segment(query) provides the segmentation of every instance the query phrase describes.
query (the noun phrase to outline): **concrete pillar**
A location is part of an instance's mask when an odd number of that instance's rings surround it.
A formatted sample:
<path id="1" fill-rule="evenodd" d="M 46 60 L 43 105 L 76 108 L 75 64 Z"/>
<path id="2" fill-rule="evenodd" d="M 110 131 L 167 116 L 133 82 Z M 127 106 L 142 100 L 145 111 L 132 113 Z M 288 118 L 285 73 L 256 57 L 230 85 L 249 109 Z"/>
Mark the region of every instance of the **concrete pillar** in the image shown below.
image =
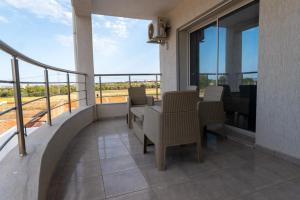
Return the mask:
<path id="1" fill-rule="evenodd" d="M 226 37 L 226 73 L 228 73 L 228 83 L 232 91 L 234 92 L 239 90 L 239 78 L 240 78 L 239 74 L 242 70 L 242 34 L 241 30 L 236 30 L 232 28 L 228 28 L 227 30 Z"/>
<path id="2" fill-rule="evenodd" d="M 93 55 L 93 51 L 92 28 L 92 23 L 91 14 L 82 16 L 73 11 L 73 16 L 74 38 L 75 60 L 76 70 L 81 72 L 88 73 L 87 80 L 87 89 L 88 105 L 95 105 L 95 99 L 94 72 Z M 78 95 L 80 99 L 85 98 L 85 94 L 86 93 L 82 92 Z M 85 89 L 83 84 L 79 84 L 79 90 L 83 90 Z M 85 77 L 79 76 L 78 81 L 83 82 Z M 80 101 L 80 107 L 87 103 L 84 101 Z"/>

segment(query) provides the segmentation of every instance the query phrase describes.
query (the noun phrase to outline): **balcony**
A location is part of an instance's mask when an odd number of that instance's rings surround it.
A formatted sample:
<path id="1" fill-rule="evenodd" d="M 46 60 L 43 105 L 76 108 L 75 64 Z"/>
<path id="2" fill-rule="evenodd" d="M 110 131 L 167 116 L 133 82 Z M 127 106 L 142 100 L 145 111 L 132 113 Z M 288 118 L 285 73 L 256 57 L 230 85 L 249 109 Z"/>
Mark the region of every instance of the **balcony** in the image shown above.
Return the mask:
<path id="1" fill-rule="evenodd" d="M 151 74 L 95 74 L 95 88 L 96 104 L 123 103 L 127 103 L 128 95 L 128 88 L 133 87 L 137 87 L 144 86 L 146 89 L 146 96 L 153 96 L 156 101 L 160 100 L 160 96 L 161 74 L 157 73 Z"/>
<path id="2" fill-rule="evenodd" d="M 120 200 L 124 199 L 171 200 L 191 199 L 218 200 L 273 200 L 300 199 L 300 179 L 299 90 L 299 40 L 295 40 L 299 35 L 299 12 L 300 5 L 298 1 L 242 0 L 217 1 L 143 0 L 118 0 L 113 3 L 109 0 L 72 0 L 76 71 L 72 71 L 48 65 L 32 59 L 0 41 L 0 50 L 8 56 L 11 63 L 4 66 L 11 67 L 12 79 L 0 80 L 1 86 L 5 85 L 7 101 L 0 104 L 0 121 L 0 134 L 0 199 L 9 200 L 72 200 Z M 147 95 L 153 96 L 158 105 L 167 91 L 184 91 L 190 89 L 190 85 L 198 85 L 202 96 L 207 85 L 229 84 L 230 88 L 228 108 L 224 109 L 227 116 L 225 138 L 220 138 L 212 131 L 207 134 L 207 144 L 202 147 L 199 141 L 204 157 L 203 162 L 197 162 L 196 145 L 188 144 L 168 147 L 166 153 L 166 171 L 160 171 L 156 161 L 155 148 L 159 145 L 143 143 L 144 133 L 139 138 L 133 129 L 128 128 L 126 117 L 127 113 L 128 88 L 132 86 L 145 86 Z M 160 46 L 160 74 L 95 74 L 93 62 L 92 14 L 126 17 L 140 19 L 151 19 L 166 15 L 170 24 L 167 41 L 157 40 Z M 24 71 L 28 65 L 41 72 L 38 80 L 23 80 L 21 67 Z M 212 73 L 198 72 L 200 52 L 209 53 L 201 55 L 210 62 L 202 64 L 213 69 Z M 255 94 L 251 100 L 239 90 L 241 85 L 255 86 Z M 244 38 L 242 31 L 259 25 L 254 37 Z M 199 45 L 206 43 L 205 32 L 216 39 L 199 52 Z M 243 69 L 243 61 L 248 58 L 258 69 Z M 244 105 L 255 105 L 254 113 L 242 112 Z M 258 51 L 252 52 L 242 42 L 256 46 Z M 60 74 L 59 82 L 52 78 L 52 74 Z M 31 87 L 39 87 L 39 93 L 31 92 Z M 255 13 L 254 21 L 245 18 Z M 193 84 L 189 81 L 193 78 L 201 84 Z M 211 26 L 216 33 L 205 30 Z M 190 42 L 193 34 L 197 42 Z M 257 9 L 244 11 L 253 6 Z M 194 71 L 190 70 L 190 65 L 194 65 Z M 149 152 L 144 153 L 145 144 Z M 208 130 L 204 126 L 201 131 Z M 211 56 L 210 51 L 216 56 Z"/>
<path id="3" fill-rule="evenodd" d="M 205 163 L 196 162 L 195 146 L 191 145 L 170 148 L 167 153 L 167 171 L 158 171 L 155 165 L 154 149 L 150 146 L 148 154 L 143 154 L 143 146 L 128 127 L 124 118 L 113 119 L 95 122 L 84 129 L 74 138 L 66 150 L 57 167 L 48 192 L 48 199 L 62 200 L 79 199 L 141 199 L 164 200 L 169 199 L 173 200 L 180 199 L 203 199 L 207 200 L 228 199 L 296 199 L 300 198 L 298 190 L 300 186 L 300 168 L 290 163 L 274 157 L 271 155 L 244 145 L 228 140 L 220 141 L 211 135 L 205 152 Z"/>
<path id="4" fill-rule="evenodd" d="M 5 199 L 19 199 L 21 196 L 26 199 L 53 199 L 58 200 L 81 199 L 200 199 L 215 200 L 220 199 L 252 199 L 260 198 L 273 199 L 278 197 L 292 199 L 299 198 L 298 187 L 300 187 L 300 167 L 260 149 L 255 149 L 251 143 L 241 143 L 230 139 L 222 140 L 213 135 L 208 135 L 208 143 L 204 150 L 205 163 L 200 163 L 196 161 L 195 145 L 185 145 L 168 148 L 167 155 L 167 171 L 158 171 L 155 162 L 154 146 L 150 144 L 148 153 L 143 154 L 143 145 L 126 123 L 126 104 L 128 95 L 127 88 L 134 86 L 145 86 L 147 95 L 153 96 L 156 101 L 160 101 L 160 84 L 161 74 L 95 74 L 95 94 L 97 105 L 88 106 L 88 91 L 86 74 L 75 71 L 70 71 L 45 65 L 31 59 L 16 51 L 4 43 L 0 43 L 2 50 L 12 55 L 12 64 L 14 79 L 10 81 L 0 81 L 5 84 L 14 84 L 15 105 L 1 112 L 2 117 L 11 111 L 16 111 L 16 128 L 1 145 L 2 152 L 11 145 L 1 163 L 0 168 L 3 172 L 0 176 L 1 181 L 0 190 Z M 20 80 L 19 73 L 19 61 L 24 61 L 34 65 L 44 70 L 44 81 L 38 82 L 29 82 Z M 44 96 L 38 96 L 28 101 L 23 100 L 21 87 L 23 83 L 44 86 Z M 45 109 L 28 118 L 25 117 L 27 105 L 34 104 L 41 100 L 45 100 Z M 57 71 L 64 73 L 66 81 L 58 82 L 49 81 L 49 71 Z M 66 87 L 66 94 L 55 93 L 50 89 L 52 84 Z M 18 139 L 18 148 L 10 144 Z M 55 100 L 57 96 L 61 98 L 58 104 Z M 59 112 L 54 111 L 61 107 L 65 108 Z M 25 184 L 25 187 L 15 187 L 19 184 Z M 41 128 L 32 130 L 33 126 Z M 76 78 L 69 79 L 74 74 Z M 18 151 L 22 158 L 18 158 Z"/>

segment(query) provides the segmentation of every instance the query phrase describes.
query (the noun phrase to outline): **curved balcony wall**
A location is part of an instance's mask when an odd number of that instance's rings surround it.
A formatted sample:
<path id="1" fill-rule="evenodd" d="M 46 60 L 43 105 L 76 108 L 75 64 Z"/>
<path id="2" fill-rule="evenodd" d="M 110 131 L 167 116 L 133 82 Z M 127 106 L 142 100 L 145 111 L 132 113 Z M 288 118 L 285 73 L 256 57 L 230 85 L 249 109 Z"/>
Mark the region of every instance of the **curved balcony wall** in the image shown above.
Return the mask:
<path id="1" fill-rule="evenodd" d="M 26 200 L 39 200 L 46 199 L 47 192 L 50 180 L 58 162 L 62 154 L 69 143 L 81 130 L 95 120 L 96 116 L 95 106 L 88 106 L 90 107 L 80 108 L 71 114 L 66 113 L 53 120 L 53 126 L 44 125 L 28 136 L 26 141 L 27 151 L 27 155 L 23 157 L 19 157 L 18 152 L 18 147 L 16 147 L 11 151 L 7 155 L 0 163 L 0 192 L 1 196 L 0 199 L 19 200 L 21 199 Z"/>

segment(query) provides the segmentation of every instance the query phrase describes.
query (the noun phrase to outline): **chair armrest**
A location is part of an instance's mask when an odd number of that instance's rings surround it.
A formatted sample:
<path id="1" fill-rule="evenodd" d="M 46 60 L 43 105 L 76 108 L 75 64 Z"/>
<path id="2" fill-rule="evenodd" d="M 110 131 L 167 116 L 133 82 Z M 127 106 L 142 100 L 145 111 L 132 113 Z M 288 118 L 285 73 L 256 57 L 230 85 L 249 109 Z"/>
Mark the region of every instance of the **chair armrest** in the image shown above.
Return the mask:
<path id="1" fill-rule="evenodd" d="M 144 133 L 147 137 L 149 139 L 154 143 L 157 144 L 159 140 L 160 128 L 161 112 L 158 111 L 149 106 L 145 106 L 144 113 L 143 131 Z"/>
<path id="2" fill-rule="evenodd" d="M 154 100 L 153 96 L 146 96 L 147 102 L 148 107 L 149 106 L 153 106 L 154 104 Z"/>
<path id="3" fill-rule="evenodd" d="M 212 102 L 206 101 L 208 102 L 202 101 L 201 101 L 197 103 L 197 108 L 199 119 L 200 124 L 200 128 L 212 123 L 224 123 L 225 121 L 225 114 L 224 109 L 223 102 Z"/>

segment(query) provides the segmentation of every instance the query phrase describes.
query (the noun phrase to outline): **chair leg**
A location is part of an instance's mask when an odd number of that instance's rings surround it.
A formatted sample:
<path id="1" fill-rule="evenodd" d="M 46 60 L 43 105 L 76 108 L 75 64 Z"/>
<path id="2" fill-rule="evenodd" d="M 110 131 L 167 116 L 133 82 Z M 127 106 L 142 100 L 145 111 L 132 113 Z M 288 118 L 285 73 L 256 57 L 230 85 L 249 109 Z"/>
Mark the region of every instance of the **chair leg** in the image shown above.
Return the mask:
<path id="1" fill-rule="evenodd" d="M 165 147 L 162 145 L 156 145 L 155 149 L 156 159 L 157 166 L 158 170 L 163 171 L 161 170 L 165 170 L 165 163 L 166 151 L 166 147 Z"/>
<path id="2" fill-rule="evenodd" d="M 201 140 L 202 141 L 202 145 L 206 147 L 207 145 L 207 139 L 208 141 L 206 128 L 205 126 L 202 130 L 203 132 Z"/>
<path id="3" fill-rule="evenodd" d="M 146 135 L 144 135 L 143 148 L 143 152 L 144 154 L 148 152 L 147 151 L 148 139 Z"/>
<path id="4" fill-rule="evenodd" d="M 196 146 L 197 150 L 197 159 L 199 162 L 203 162 L 204 161 L 203 150 L 201 141 L 200 141 L 198 142 L 197 143 L 197 148 Z"/>
<path id="5" fill-rule="evenodd" d="M 128 126 L 131 130 L 132 128 L 132 115 L 129 111 L 128 116 Z"/>

